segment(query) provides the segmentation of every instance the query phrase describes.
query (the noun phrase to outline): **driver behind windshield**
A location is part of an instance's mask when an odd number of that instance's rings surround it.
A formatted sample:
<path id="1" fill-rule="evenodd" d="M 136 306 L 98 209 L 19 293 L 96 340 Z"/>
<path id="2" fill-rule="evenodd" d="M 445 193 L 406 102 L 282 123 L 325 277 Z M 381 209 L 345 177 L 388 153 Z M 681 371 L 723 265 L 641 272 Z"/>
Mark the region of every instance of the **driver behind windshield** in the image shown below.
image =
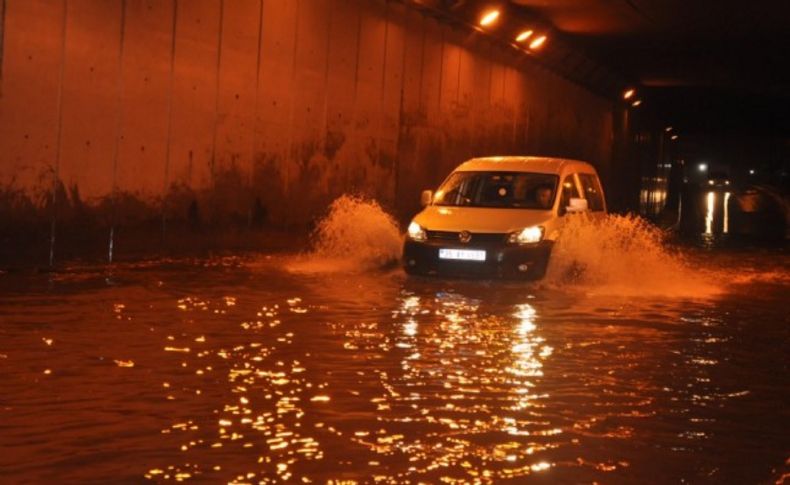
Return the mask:
<path id="1" fill-rule="evenodd" d="M 541 185 L 536 188 L 535 195 L 535 199 L 539 207 L 546 209 L 550 209 L 553 198 L 553 191 L 551 187 L 545 185 Z"/>
<path id="2" fill-rule="evenodd" d="M 554 197 L 554 188 L 557 182 L 557 175 L 550 174 L 519 172 L 470 172 L 454 172 L 438 190 L 434 199 L 435 205 L 456 206 L 520 208 L 545 210 L 551 208 Z"/>

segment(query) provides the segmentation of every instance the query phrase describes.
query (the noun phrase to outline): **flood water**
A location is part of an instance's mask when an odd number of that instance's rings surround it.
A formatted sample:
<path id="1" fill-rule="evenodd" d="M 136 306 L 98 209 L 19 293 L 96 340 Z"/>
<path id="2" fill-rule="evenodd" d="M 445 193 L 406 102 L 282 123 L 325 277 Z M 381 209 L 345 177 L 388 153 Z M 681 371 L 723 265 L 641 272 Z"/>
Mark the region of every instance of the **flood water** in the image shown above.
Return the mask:
<path id="1" fill-rule="evenodd" d="M 324 255 L 256 255 L 194 260 L 159 260 L 112 266 L 72 265 L 50 275 L 0 274 L 0 483 L 138 483 L 142 482 L 311 483 L 779 483 L 790 474 L 788 358 L 790 259 L 784 250 L 686 250 L 681 251 L 699 280 L 690 285 L 688 273 L 652 274 L 651 258 L 639 255 L 629 268 L 635 279 L 628 287 L 556 276 L 537 283 L 409 278 L 397 267 L 375 266 L 352 270 Z"/>

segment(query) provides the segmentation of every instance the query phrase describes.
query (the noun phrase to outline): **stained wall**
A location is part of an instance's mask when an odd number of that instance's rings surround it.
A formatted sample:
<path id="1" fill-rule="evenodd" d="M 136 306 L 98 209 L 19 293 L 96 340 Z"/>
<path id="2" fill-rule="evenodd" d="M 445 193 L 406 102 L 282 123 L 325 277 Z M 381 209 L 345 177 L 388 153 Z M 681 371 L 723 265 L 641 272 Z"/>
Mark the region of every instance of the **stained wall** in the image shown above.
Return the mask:
<path id="1" fill-rule="evenodd" d="M 420 189 L 434 187 L 453 167 L 468 157 L 497 154 L 534 154 L 579 158 L 593 162 L 606 178 L 612 171 L 612 103 L 554 74 L 522 54 L 494 45 L 482 35 L 450 27 L 401 3 L 378 0 L 5 0 L 0 104 L 0 233 L 19 233 L 24 225 L 34 240 L 49 240 L 53 220 L 56 233 L 81 232 L 79 227 L 126 228 L 147 224 L 165 233 L 182 229 L 275 226 L 304 227 L 322 214 L 330 200 L 346 192 L 374 198 L 403 220 L 417 209 Z"/>

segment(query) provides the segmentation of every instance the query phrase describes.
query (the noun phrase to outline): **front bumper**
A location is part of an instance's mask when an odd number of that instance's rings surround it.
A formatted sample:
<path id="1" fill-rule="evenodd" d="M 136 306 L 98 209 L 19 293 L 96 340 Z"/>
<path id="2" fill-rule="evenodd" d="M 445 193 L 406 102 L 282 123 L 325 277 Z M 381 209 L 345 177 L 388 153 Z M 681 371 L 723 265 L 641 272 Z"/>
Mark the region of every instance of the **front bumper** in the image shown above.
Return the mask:
<path id="1" fill-rule="evenodd" d="M 516 245 L 498 242 L 464 244 L 442 240 L 430 240 L 419 242 L 408 239 L 404 242 L 402 262 L 405 271 L 410 274 L 459 276 L 464 277 L 537 279 L 544 276 L 553 243 L 546 241 L 530 245 Z M 454 249 L 473 249 L 486 251 L 486 261 L 464 261 L 439 259 L 439 252 L 441 248 Z"/>

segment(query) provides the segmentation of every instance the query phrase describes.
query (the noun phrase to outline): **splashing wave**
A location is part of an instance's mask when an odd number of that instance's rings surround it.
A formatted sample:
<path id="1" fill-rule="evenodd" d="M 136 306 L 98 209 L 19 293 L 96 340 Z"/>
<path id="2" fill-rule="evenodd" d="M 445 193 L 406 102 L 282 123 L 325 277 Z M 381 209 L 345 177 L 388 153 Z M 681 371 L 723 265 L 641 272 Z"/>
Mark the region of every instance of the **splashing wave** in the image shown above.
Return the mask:
<path id="1" fill-rule="evenodd" d="M 397 223 L 376 201 L 349 195 L 344 195 L 332 202 L 327 215 L 319 222 L 312 236 L 312 251 L 289 266 L 292 271 L 305 272 L 364 271 L 384 267 L 395 264 L 400 256 L 403 239 Z"/>
<path id="2" fill-rule="evenodd" d="M 680 253 L 672 251 L 665 243 L 662 231 L 645 220 L 635 216 L 608 215 L 600 219 L 580 215 L 569 217 L 554 248 L 545 280 L 547 286 L 580 289 L 588 293 L 642 296 L 659 295 L 678 297 L 701 298 L 712 296 L 723 290 L 711 280 L 711 275 L 691 267 Z"/>

